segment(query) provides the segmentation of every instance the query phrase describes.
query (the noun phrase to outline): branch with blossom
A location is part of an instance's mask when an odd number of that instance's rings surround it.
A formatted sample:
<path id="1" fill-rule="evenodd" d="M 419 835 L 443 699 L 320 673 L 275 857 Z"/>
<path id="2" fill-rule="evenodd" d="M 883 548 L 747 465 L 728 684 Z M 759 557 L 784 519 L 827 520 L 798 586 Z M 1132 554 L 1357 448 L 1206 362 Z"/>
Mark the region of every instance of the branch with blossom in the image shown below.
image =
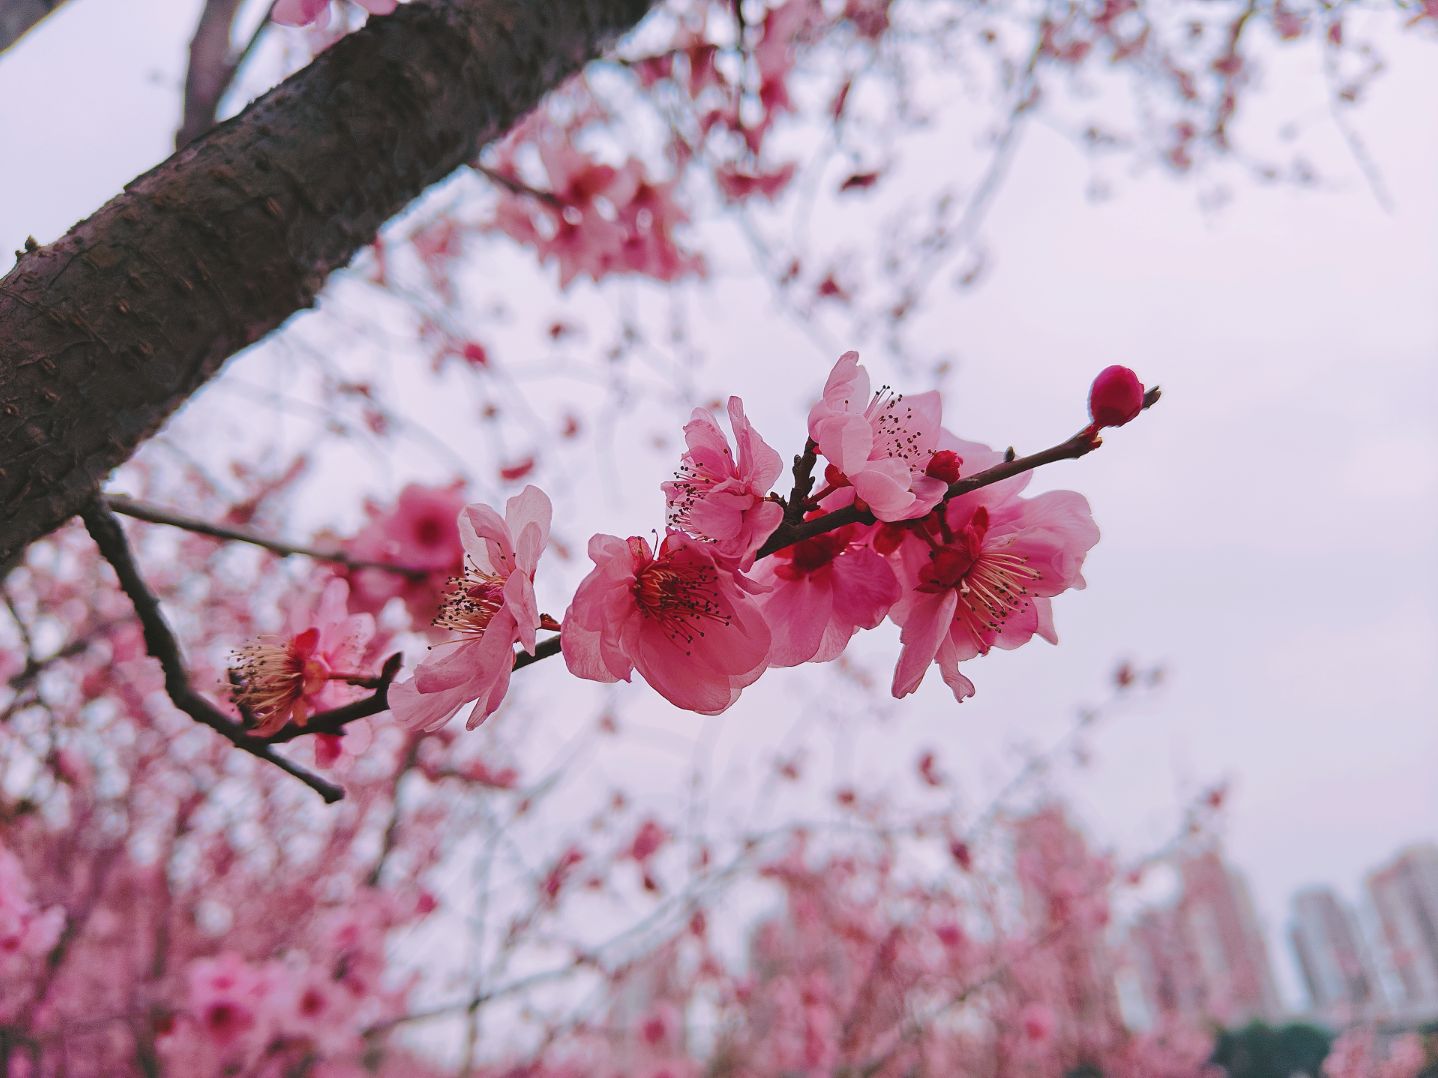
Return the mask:
<path id="1" fill-rule="evenodd" d="M 1037 634 L 1056 643 L 1049 603 L 1061 591 L 1082 586 L 1081 561 L 1098 537 L 1083 497 L 1065 491 L 1021 498 L 1028 473 L 1047 463 L 1084 456 L 1102 444 L 1100 430 L 1125 424 L 1160 398 L 1125 367 L 1102 371 L 1090 392 L 1090 424 L 1063 443 L 1023 458 L 958 439 L 941 426 L 939 394 L 896 395 L 886 385 L 871 395 L 868 374 L 851 351 L 840 358 L 809 418 L 809 439 L 794 463 L 794 488 L 787 501 L 768 491 L 782 470 L 778 454 L 753 430 L 737 397 L 728 403 L 734 448 L 708 413 L 697 410 L 685 430 L 687 448 L 674 480 L 663 484 L 670 526 L 656 546 L 638 537 L 593 536 L 588 546 L 595 568 L 580 585 L 561 624 L 539 616 L 532 585 L 552 514 L 547 497 L 533 485 L 509 503 L 504 520 L 486 506 L 468 506 L 459 519 L 468 567 L 453 583 L 436 623 L 458 635 L 420 664 L 413 679 L 396 687 L 395 714 L 404 723 L 435 729 L 473 699 L 470 729 L 496 710 L 512 671 L 561 652 L 572 674 L 602 683 L 629 679 L 635 671 L 672 704 L 702 714 L 719 714 L 769 667 L 836 659 L 856 632 L 890 618 L 904 630 L 893 695 L 908 695 L 935 662 L 959 701 L 975 691 L 957 665 L 995 648 L 1017 647 Z M 811 495 L 818 454 L 827 460 L 825 489 Z M 538 629 L 561 629 L 558 637 L 538 642 Z"/>
<path id="2" fill-rule="evenodd" d="M 111 565 L 142 626 L 146 647 L 163 669 L 166 692 L 176 707 L 198 722 L 214 730 L 238 748 L 283 770 L 316 791 L 328 803 L 342 799 L 344 790 L 274 751 L 273 745 L 293 738 L 282 723 L 266 736 L 258 736 L 214 705 L 191 685 L 180 648 L 161 611 L 158 600 L 145 583 L 117 518 L 98 500 L 87 508 L 81 518 L 100 552 Z M 350 720 L 385 710 L 388 687 L 398 669 L 397 655 L 376 676 L 352 679 L 375 690 L 367 699 L 330 712 L 314 714 L 312 732 L 334 732 Z M 302 693 L 307 672 L 301 669 L 297 675 Z M 296 673 L 287 672 L 293 682 Z"/>
<path id="3" fill-rule="evenodd" d="M 727 405 L 734 446 L 709 413 L 698 409 L 684 429 L 687 447 L 674 479 L 663 484 L 669 527 L 657 545 L 637 537 L 594 536 L 588 546 L 595 568 L 580 584 L 562 622 L 539 611 L 534 579 L 549 536 L 553 507 L 541 489 L 530 484 L 499 513 L 484 504 L 465 505 L 457 515 L 462 571 L 450 578 L 432 623 L 451 638 L 433 646 L 408 680 L 396 682 L 398 655 L 374 675 L 358 670 L 376 623 L 340 579 L 331 580 L 313 611 L 297 613 L 287 637 L 259 639 L 237 650 L 229 680 L 244 723 L 227 716 L 191 688 L 176 644 L 132 560 L 111 511 L 361 570 L 380 569 L 417 582 L 452 556 L 441 538 L 433 567 L 417 568 L 262 537 L 111 496 L 97 503 L 85 520 L 133 600 L 175 705 L 235 744 L 297 775 L 331 801 L 340 790 L 275 755 L 272 747 L 312 733 L 333 739 L 350 723 L 391 709 L 404 726 L 436 730 L 467 705 L 471 730 L 500 708 L 514 671 L 560 653 L 579 678 L 603 682 L 629 680 L 635 672 L 675 706 L 702 714 L 720 714 L 769 668 L 835 660 L 858 631 L 892 619 L 902 630 L 892 689 L 897 698 L 913 692 L 934 664 L 959 702 L 976 691 L 958 664 L 1041 636 L 1056 643 L 1050 600 L 1082 584 L 1082 560 L 1099 536 L 1082 495 L 1061 491 L 1023 497 L 1029 473 L 1049 463 L 1082 457 L 1102 445 L 1101 430 L 1126 424 L 1160 398 L 1125 367 L 1102 371 L 1089 394 L 1090 423 L 1071 438 L 1023 458 L 963 440 L 943 428 L 937 392 L 905 397 L 884 386 L 872 393 L 868 374 L 852 351 L 840 358 L 810 414 L 805 448 L 794 459 L 789 497 L 770 492 L 782 469 L 779 456 L 752 427 L 737 397 Z M 407 493 L 428 514 L 446 503 Z M 826 460 L 823 490 L 812 491 L 819 458 Z M 373 691 L 361 700 L 335 695 L 361 688 Z M 321 757 L 332 758 L 338 746 L 325 740 Z"/>

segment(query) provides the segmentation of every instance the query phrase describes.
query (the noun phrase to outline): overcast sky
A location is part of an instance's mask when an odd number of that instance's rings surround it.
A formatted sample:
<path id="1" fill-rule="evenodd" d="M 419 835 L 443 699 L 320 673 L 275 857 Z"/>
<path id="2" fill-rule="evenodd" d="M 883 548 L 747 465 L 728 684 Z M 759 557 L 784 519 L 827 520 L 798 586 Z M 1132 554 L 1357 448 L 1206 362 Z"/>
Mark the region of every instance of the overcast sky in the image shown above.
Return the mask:
<path id="1" fill-rule="evenodd" d="M 921 746 L 942 746 L 949 767 L 980 790 L 1008 772 L 1015 743 L 1040 743 L 1061 731 L 1078 704 L 1099 700 L 1118 657 L 1165 665 L 1167 687 L 1102 733 L 1091 769 L 1071 786 L 1098 836 L 1136 854 L 1164 839 L 1182 802 L 1214 779 L 1232 779 L 1227 850 L 1252 880 L 1277 956 L 1291 891 L 1324 880 L 1356 898 L 1361 875 L 1403 843 L 1438 835 L 1438 255 L 1437 44 L 1411 36 L 1382 46 L 1390 67 L 1355 120 L 1394 204 L 1385 212 L 1338 138 L 1322 132 L 1322 100 L 1311 81 L 1268 87 L 1265 108 L 1305 116 L 1317 134 L 1314 156 L 1331 181 L 1318 191 L 1241 184 L 1219 212 L 1201 211 L 1193 187 L 1155 173 L 1120 177 L 1116 198 L 1097 204 L 1084 197 L 1090 167 L 1067 141 L 1040 127 L 1028 132 L 987 224 L 990 265 L 985 283 L 932 322 L 959 360 L 946 397 L 946 421 L 969 437 L 1036 450 L 1080 426 L 1087 383 L 1103 365 L 1123 361 L 1166 390 L 1160 409 L 1110 437 L 1102 453 L 1046 471 L 1037 486 L 1072 486 L 1089 496 L 1104 536 L 1085 568 L 1090 588 L 1055 602 L 1060 648 L 1040 644 L 972 664 L 979 695 L 957 709 L 937 678 L 875 723 L 825 721 L 822 681 L 782 671 L 769 677 L 716 726 L 645 701 L 646 718 L 683 744 L 710 737 L 718 775 L 743 773 L 746 747 L 783 738 L 815 745 L 839 775 L 905 771 Z M 177 84 L 195 3 L 77 0 L 0 63 L 0 243 L 17 249 L 29 233 L 48 241 L 165 155 L 178 105 Z M 716 357 L 696 377 L 696 396 L 738 392 L 782 454 L 794 451 L 805 404 L 834 360 L 759 302 L 738 319 L 726 284 L 716 310 L 695 314 Z M 629 469 L 588 528 L 644 532 L 658 523 L 654 491 L 664 464 Z M 897 634 L 879 632 L 855 656 L 885 679 Z M 878 376 L 889 377 L 882 354 L 865 354 Z"/>

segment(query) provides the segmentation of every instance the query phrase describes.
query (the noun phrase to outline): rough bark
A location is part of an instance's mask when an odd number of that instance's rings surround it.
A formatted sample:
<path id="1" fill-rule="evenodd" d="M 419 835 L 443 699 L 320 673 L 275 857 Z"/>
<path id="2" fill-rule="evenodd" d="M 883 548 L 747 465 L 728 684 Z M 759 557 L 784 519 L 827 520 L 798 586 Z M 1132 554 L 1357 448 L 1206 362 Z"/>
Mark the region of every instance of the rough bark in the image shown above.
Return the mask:
<path id="1" fill-rule="evenodd" d="M 0 53 L 9 48 L 34 26 L 60 6 L 65 0 L 0 0 Z"/>
<path id="2" fill-rule="evenodd" d="M 643 16 L 653 0 L 416 0 L 339 42 L 298 74 L 125 188 L 124 192 L 53 244 L 27 251 L 0 284 L 0 565 L 79 510 L 100 482 L 231 356 L 310 304 L 328 274 L 341 267 L 413 198 L 477 154 L 557 85 Z"/>

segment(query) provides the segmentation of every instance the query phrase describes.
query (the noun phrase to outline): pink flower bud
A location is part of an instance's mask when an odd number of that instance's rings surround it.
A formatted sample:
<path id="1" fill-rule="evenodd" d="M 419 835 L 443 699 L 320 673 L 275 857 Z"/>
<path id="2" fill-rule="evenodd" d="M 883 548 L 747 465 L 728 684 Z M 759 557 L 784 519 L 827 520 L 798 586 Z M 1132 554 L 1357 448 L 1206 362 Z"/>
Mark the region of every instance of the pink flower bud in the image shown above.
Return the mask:
<path id="1" fill-rule="evenodd" d="M 1089 407 L 1094 427 L 1099 428 L 1122 426 L 1136 417 L 1143 408 L 1144 387 L 1132 370 L 1116 364 L 1101 371 L 1094 381 L 1090 392 Z"/>

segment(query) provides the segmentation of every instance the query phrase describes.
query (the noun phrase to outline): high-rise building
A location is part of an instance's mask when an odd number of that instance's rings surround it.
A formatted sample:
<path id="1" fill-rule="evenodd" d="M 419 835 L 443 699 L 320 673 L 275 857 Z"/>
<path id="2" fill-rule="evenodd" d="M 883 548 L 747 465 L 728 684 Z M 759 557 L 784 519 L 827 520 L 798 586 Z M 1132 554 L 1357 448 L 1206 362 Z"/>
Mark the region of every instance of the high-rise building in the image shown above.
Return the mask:
<path id="1" fill-rule="evenodd" d="M 1382 996 L 1377 975 L 1352 913 L 1329 887 L 1311 887 L 1294 896 L 1289 936 L 1313 1012 L 1336 1025 L 1371 1017 L 1382 1007 Z"/>
<path id="2" fill-rule="evenodd" d="M 1438 845 L 1422 844 L 1405 849 L 1388 865 L 1370 874 L 1367 879 L 1368 892 L 1383 936 L 1391 966 L 1402 994 L 1402 1003 L 1409 1008 L 1438 1008 Z"/>
<path id="3" fill-rule="evenodd" d="M 1182 888 L 1179 898 L 1171 907 L 1149 911 L 1137 921 L 1130 935 L 1131 961 L 1144 988 L 1146 1008 L 1153 1016 L 1171 1015 L 1193 1020 L 1210 1020 L 1231 1026 L 1255 1019 L 1274 1020 L 1281 1010 L 1265 942 L 1246 883 L 1227 866 L 1217 851 L 1209 850 L 1187 858 L 1179 866 Z"/>

